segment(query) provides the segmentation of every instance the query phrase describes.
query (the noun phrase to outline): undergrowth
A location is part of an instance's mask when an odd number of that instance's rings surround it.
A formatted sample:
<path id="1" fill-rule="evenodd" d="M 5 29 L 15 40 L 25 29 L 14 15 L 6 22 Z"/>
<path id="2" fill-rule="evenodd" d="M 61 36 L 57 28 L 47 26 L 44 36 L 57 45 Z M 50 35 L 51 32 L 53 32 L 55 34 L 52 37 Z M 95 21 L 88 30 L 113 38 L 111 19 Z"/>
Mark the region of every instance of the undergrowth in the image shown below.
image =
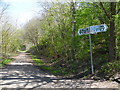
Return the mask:
<path id="1" fill-rule="evenodd" d="M 51 64 L 49 63 L 45 63 L 42 59 L 38 59 L 37 56 L 33 55 L 29 55 L 33 58 L 31 59 L 36 63 L 34 64 L 40 67 L 40 69 L 47 71 L 48 71 L 53 74 L 58 75 L 68 75 L 70 73 L 65 71 L 64 71 L 60 68 L 56 68 L 53 66 L 48 64 Z"/>
<path id="2" fill-rule="evenodd" d="M 1 61 L 0 62 L 0 67 L 3 67 L 12 61 L 14 60 L 9 58 L 8 59 L 4 59 Z"/>

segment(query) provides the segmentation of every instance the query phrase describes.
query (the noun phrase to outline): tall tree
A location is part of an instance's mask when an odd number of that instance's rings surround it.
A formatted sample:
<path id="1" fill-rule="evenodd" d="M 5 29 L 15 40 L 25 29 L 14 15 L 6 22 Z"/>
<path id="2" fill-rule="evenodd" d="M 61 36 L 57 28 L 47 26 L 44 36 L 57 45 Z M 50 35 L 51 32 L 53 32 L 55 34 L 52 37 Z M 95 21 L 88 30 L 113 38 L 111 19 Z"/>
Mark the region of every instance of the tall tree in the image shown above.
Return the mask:
<path id="1" fill-rule="evenodd" d="M 117 15 L 119 13 L 120 9 L 117 9 L 116 6 L 116 2 L 110 2 L 109 5 L 109 10 L 111 11 L 107 11 L 105 7 L 104 6 L 103 2 L 100 2 L 100 6 L 103 11 L 108 19 L 109 21 L 110 30 L 109 33 L 109 60 L 111 61 L 116 59 L 116 28 L 115 19 L 115 15 Z"/>

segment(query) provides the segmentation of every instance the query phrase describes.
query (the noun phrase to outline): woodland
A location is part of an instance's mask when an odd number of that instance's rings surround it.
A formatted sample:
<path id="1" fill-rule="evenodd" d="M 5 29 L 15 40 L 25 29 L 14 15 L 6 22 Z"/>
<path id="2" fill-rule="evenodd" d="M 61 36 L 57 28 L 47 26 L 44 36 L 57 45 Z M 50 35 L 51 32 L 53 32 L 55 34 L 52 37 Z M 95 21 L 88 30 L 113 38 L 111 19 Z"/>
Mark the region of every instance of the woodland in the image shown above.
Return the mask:
<path id="1" fill-rule="evenodd" d="M 116 74 L 116 73 L 120 73 L 120 2 L 47 2 L 43 3 L 37 2 L 38 6 L 42 5 L 43 9 L 43 11 L 39 11 L 43 14 L 39 17 L 34 17 L 21 28 L 19 28 L 15 25 L 13 25 L 9 19 L 9 15 L 6 14 L 9 6 L 5 3 L 1 1 L 0 2 L 0 57 L 0 61 L 2 64 L 10 61 L 10 57 L 19 53 L 23 51 L 28 52 L 30 53 L 32 57 L 38 58 L 37 62 L 35 63 L 40 63 L 40 68 L 47 69 L 45 70 L 52 71 L 57 75 L 61 75 L 66 76 L 74 75 L 77 77 L 83 77 L 91 75 L 90 49 L 89 42 L 89 35 L 81 35 L 83 36 L 78 35 L 78 29 L 85 28 L 89 26 L 99 25 L 101 24 L 105 24 L 109 27 L 108 28 L 106 32 L 100 32 L 95 34 L 91 34 L 92 45 L 92 49 L 94 70 L 94 74 L 107 78 L 112 76 Z"/>

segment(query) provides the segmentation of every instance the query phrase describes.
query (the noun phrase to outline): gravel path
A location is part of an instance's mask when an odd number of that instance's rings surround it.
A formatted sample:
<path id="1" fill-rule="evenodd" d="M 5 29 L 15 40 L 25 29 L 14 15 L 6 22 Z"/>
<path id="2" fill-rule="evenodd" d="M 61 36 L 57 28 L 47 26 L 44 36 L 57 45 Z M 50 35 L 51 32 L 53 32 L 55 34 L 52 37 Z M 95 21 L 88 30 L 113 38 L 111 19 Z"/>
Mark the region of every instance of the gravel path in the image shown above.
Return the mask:
<path id="1" fill-rule="evenodd" d="M 35 66 L 33 65 L 33 61 L 31 59 L 27 54 L 28 53 L 20 53 L 16 58 L 15 56 L 15 61 L 14 61 L 9 64 L 4 68 L 0 71 L 0 75 L 2 78 L 0 80 L 0 89 L 3 88 L 30 88 L 34 89 L 39 88 L 118 88 L 118 84 L 116 82 L 104 81 L 100 81 L 86 80 L 76 79 L 78 80 L 74 79 L 64 79 L 58 78 L 55 76 L 45 72 L 39 69 Z"/>

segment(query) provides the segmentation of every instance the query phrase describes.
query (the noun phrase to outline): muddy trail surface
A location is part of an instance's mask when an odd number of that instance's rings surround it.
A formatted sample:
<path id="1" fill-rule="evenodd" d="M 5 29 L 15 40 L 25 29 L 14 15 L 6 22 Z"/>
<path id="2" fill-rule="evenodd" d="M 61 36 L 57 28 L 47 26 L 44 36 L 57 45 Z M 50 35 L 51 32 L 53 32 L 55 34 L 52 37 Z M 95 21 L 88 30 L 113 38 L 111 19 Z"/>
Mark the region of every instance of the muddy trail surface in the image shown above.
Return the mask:
<path id="1" fill-rule="evenodd" d="M 41 69 L 33 65 L 33 62 L 30 56 L 26 53 L 21 53 L 17 56 L 13 58 L 15 58 L 15 60 L 9 64 L 4 68 L 0 70 L 0 77 L 3 77 L 1 78 L 0 79 L 0 89 L 5 88 L 29 88 L 33 89 L 40 88 L 118 88 L 118 83 L 109 81 L 98 81 L 90 80 L 74 79 L 65 79 L 59 78 L 55 76 L 44 71 L 40 70 Z"/>

